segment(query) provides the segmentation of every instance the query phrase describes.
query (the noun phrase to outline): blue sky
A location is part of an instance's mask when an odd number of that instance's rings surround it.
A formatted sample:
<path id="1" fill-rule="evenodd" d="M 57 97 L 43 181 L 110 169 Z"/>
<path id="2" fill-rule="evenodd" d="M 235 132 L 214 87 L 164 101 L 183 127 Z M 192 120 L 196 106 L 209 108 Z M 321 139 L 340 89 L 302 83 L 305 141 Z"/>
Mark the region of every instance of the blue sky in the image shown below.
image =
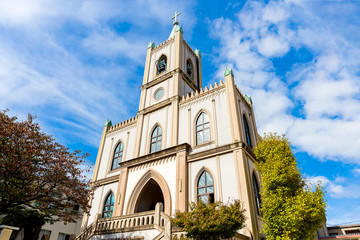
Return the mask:
<path id="1" fill-rule="evenodd" d="M 237 85 L 243 93 L 252 96 L 259 133 L 270 132 L 286 133 L 292 144 L 304 176 L 312 183 L 321 180 L 326 189 L 328 224 L 360 223 L 360 24 L 360 1 L 307 1 L 293 0 L 271 1 L 179 1 L 173 2 L 156 0 L 150 1 L 141 0 L 125 1 L 106 0 L 92 1 L 35 0 L 31 1 L 9 0 L 0 0 L 0 109 L 10 108 L 10 115 L 18 115 L 20 119 L 25 119 L 28 113 L 35 114 L 44 131 L 52 135 L 61 143 L 71 148 L 89 152 L 91 162 L 95 161 L 103 125 L 106 119 L 111 119 L 114 124 L 136 115 L 147 46 L 150 40 L 158 44 L 167 39 L 172 29 L 171 19 L 175 11 L 182 11 L 178 19 L 184 30 L 184 37 L 191 47 L 201 49 L 204 86 L 222 80 L 225 67 L 233 68 Z"/>

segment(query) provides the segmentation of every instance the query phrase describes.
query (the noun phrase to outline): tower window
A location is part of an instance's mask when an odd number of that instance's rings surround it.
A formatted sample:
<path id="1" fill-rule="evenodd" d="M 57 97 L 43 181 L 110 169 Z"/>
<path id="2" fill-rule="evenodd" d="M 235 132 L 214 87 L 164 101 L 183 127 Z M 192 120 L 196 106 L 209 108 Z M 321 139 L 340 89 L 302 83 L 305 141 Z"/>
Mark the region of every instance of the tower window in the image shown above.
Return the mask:
<path id="1" fill-rule="evenodd" d="M 243 119 L 245 131 L 247 144 L 251 149 L 252 147 L 252 146 L 250 134 L 248 123 L 246 119 L 245 115 L 243 115 Z"/>
<path id="2" fill-rule="evenodd" d="M 192 63 L 190 59 L 188 59 L 186 63 L 186 73 L 191 79 L 193 76 L 193 67 Z"/>
<path id="3" fill-rule="evenodd" d="M 164 55 L 163 55 L 159 58 L 160 59 L 156 61 L 157 74 L 159 74 L 165 71 L 166 71 L 167 63 L 167 57 Z"/>
<path id="4" fill-rule="evenodd" d="M 253 182 L 254 192 L 256 204 L 257 212 L 259 216 L 260 214 L 261 202 L 259 186 L 255 176 L 253 173 Z"/>
<path id="5" fill-rule="evenodd" d="M 104 205 L 103 212 L 103 218 L 108 218 L 112 217 L 114 206 L 114 194 L 111 192 L 110 192 L 107 197 Z"/>
<path id="6" fill-rule="evenodd" d="M 152 133 L 151 138 L 150 149 L 150 153 L 156 152 L 161 150 L 162 134 L 162 128 L 161 130 L 160 126 L 156 126 Z"/>
<path id="7" fill-rule="evenodd" d="M 209 119 L 208 115 L 204 112 L 202 112 L 199 116 L 196 122 L 196 143 L 197 145 L 210 141 L 210 126 Z"/>
<path id="8" fill-rule="evenodd" d="M 200 175 L 197 186 L 197 193 L 198 199 L 199 201 L 203 201 L 206 204 L 209 200 L 212 204 L 214 201 L 214 184 L 213 179 L 210 173 L 206 171 L 202 171 L 204 172 Z"/>
<path id="9" fill-rule="evenodd" d="M 112 164 L 111 170 L 112 170 L 116 169 L 120 167 L 120 163 L 122 159 L 123 153 L 123 145 L 121 141 L 116 147 L 114 152 Z"/>

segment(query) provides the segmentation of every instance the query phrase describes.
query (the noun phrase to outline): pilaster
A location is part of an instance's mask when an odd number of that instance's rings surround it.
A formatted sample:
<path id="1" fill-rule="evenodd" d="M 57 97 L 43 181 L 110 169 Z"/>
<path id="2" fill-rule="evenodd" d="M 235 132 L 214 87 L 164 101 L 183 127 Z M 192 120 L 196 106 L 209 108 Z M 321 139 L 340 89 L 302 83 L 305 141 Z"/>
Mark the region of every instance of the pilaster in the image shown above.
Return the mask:
<path id="1" fill-rule="evenodd" d="M 238 107 L 237 106 L 236 95 L 235 93 L 236 89 L 234 81 L 234 77 L 232 69 L 228 69 L 227 67 L 224 74 L 225 78 L 225 83 L 228 102 L 229 117 L 232 136 L 232 140 L 233 142 L 237 142 L 241 140 L 240 131 L 240 120 L 239 116 L 240 116 Z"/>
<path id="2" fill-rule="evenodd" d="M 188 183 L 188 177 L 187 173 L 188 171 L 187 169 L 186 150 L 179 152 L 176 155 L 176 183 L 175 204 L 175 211 L 178 210 L 182 212 L 188 211 L 187 210 L 188 188 L 187 189 Z"/>
<path id="3" fill-rule="evenodd" d="M 114 210 L 114 216 L 122 216 L 124 211 L 124 205 L 126 190 L 127 183 L 128 177 L 128 168 L 122 168 L 120 172 L 116 200 Z"/>

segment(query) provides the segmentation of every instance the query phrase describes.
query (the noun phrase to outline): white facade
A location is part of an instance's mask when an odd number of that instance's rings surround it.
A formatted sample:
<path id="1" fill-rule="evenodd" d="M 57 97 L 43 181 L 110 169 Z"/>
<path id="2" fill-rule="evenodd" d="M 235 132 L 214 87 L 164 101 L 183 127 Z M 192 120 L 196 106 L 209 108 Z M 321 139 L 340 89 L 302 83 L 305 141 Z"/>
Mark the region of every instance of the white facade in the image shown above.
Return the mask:
<path id="1" fill-rule="evenodd" d="M 115 125 L 110 122 L 105 123 L 92 181 L 99 186 L 95 192 L 90 215 L 84 217 L 82 234 L 78 239 L 101 239 L 102 235 L 110 238 L 125 239 L 130 236 L 148 239 L 168 239 L 171 229 L 168 219 L 177 211 L 188 211 L 187 203 L 197 201 L 205 188 L 201 188 L 199 177 L 206 175 L 210 184 L 206 189 L 205 197 L 209 197 L 213 200 L 226 202 L 239 199 L 243 202 L 246 210 L 246 227 L 240 230 L 242 239 L 260 239 L 260 218 L 257 207 L 256 191 L 253 184 L 253 178 L 259 181 L 258 175 L 255 171 L 256 161 L 251 149 L 259 139 L 257 132 L 251 99 L 243 96 L 234 84 L 234 77 L 232 71 L 227 69 L 224 75 L 225 79 L 202 89 L 201 62 L 201 55 L 199 51 L 193 51 L 183 39 L 181 26 L 174 22 L 174 36 L 156 47 L 151 42 L 148 48 L 138 114 L 133 118 Z M 113 206 L 110 219 L 105 217 L 108 196 L 114 195 Z M 155 207 L 157 201 L 163 204 L 163 213 L 156 213 Z M 161 137 L 155 138 L 157 129 L 161 129 Z M 164 70 L 161 61 L 165 58 L 166 66 Z M 159 146 L 150 151 L 158 140 Z M 200 118 L 204 119 L 201 124 Z"/>

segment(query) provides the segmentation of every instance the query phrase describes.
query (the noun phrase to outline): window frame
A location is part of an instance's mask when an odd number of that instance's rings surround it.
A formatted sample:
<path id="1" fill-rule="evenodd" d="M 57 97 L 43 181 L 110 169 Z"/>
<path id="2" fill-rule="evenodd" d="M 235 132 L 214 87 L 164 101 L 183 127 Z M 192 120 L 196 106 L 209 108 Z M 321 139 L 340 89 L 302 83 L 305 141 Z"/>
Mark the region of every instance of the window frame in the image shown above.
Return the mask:
<path id="1" fill-rule="evenodd" d="M 261 215 L 261 205 L 262 203 L 261 199 L 260 190 L 259 182 L 256 177 L 255 172 L 253 172 L 252 177 L 254 193 L 255 198 L 255 202 L 257 213 L 260 217 Z"/>
<path id="2" fill-rule="evenodd" d="M 111 164 L 110 171 L 112 171 L 120 168 L 120 163 L 122 162 L 124 154 L 124 145 L 122 141 L 120 140 L 116 145 L 113 151 L 112 161 Z M 118 165 L 115 169 L 114 166 L 115 160 L 119 159 L 120 157 L 120 160 L 118 161 Z M 122 147 L 122 150 L 120 147 L 119 152 L 116 152 L 117 148 L 121 143 Z M 119 156 L 115 157 L 115 154 L 119 154 Z"/>
<path id="3" fill-rule="evenodd" d="M 250 148 L 254 147 L 252 145 L 252 141 L 251 136 L 250 129 L 245 112 L 243 115 L 243 122 L 245 137 L 246 143 Z"/>
<path id="4" fill-rule="evenodd" d="M 161 126 L 158 124 L 157 123 L 151 132 L 150 137 L 150 146 L 149 153 L 154 153 L 160 151 L 161 151 L 162 147 L 163 133 Z M 161 135 L 158 134 L 159 133 L 158 129 L 162 130 L 161 131 Z M 158 150 L 157 148 L 159 142 L 160 143 L 160 147 Z M 154 134 L 156 130 L 157 134 L 158 135 L 154 136 Z M 154 151 L 152 147 L 154 145 L 155 147 Z"/>
<path id="5" fill-rule="evenodd" d="M 197 146 L 205 144 L 211 142 L 211 121 L 210 116 L 206 111 L 202 110 L 201 110 L 197 116 L 195 120 L 195 145 Z M 204 115 L 206 115 L 208 119 L 208 122 L 204 122 L 204 118 L 202 119 L 202 123 L 198 124 L 199 119 Z M 209 139 L 206 141 L 204 141 L 204 133 L 205 131 L 209 131 L 208 132 Z M 199 133 L 202 132 L 202 142 L 199 142 L 198 137 L 198 133 Z M 209 125 L 205 129 L 204 125 L 207 124 Z M 199 126 L 203 126 L 202 127 L 199 131 L 198 128 Z"/>
<path id="6" fill-rule="evenodd" d="M 102 218 L 110 218 L 112 217 L 115 203 L 115 196 L 113 192 L 111 190 L 106 196 L 103 206 L 102 214 Z M 106 217 L 105 216 L 106 213 L 110 213 L 110 216 Z M 112 200 L 111 198 L 110 201 L 110 203 L 108 203 L 108 199 L 112 196 Z M 104 210 L 107 208 L 109 208 L 109 210 Z M 113 199 L 113 202 L 111 202 L 112 201 Z M 112 210 L 111 208 L 112 206 Z"/>
<path id="7" fill-rule="evenodd" d="M 191 59 L 189 57 L 186 61 L 185 66 L 185 72 L 187 76 L 191 79 L 195 78 L 194 77 L 194 64 L 193 64 Z M 191 75 L 188 74 L 187 69 L 188 63 L 190 63 L 191 67 Z"/>
<path id="8" fill-rule="evenodd" d="M 156 75 L 159 75 L 167 71 L 168 67 L 168 59 L 166 55 L 167 54 L 161 54 L 161 55 L 155 62 Z M 163 61 L 161 60 L 165 60 L 165 69 L 160 72 L 159 71 L 158 66 L 157 66 L 160 61 Z"/>
<path id="9" fill-rule="evenodd" d="M 213 175 L 207 169 L 203 169 L 201 170 L 196 182 L 196 201 L 204 201 L 199 198 L 203 196 L 208 196 L 207 200 L 210 198 L 210 202 L 213 203 L 215 202 L 215 183 Z M 199 186 L 200 180 L 204 174 L 205 178 L 205 185 L 203 186 Z M 207 185 L 207 174 L 211 177 L 212 183 L 211 185 Z M 205 193 L 203 193 L 199 194 L 199 189 L 205 189 Z M 211 192 L 207 192 L 208 187 L 212 187 L 213 191 Z M 208 200 L 205 202 L 203 203 L 207 204 L 208 202 Z"/>

